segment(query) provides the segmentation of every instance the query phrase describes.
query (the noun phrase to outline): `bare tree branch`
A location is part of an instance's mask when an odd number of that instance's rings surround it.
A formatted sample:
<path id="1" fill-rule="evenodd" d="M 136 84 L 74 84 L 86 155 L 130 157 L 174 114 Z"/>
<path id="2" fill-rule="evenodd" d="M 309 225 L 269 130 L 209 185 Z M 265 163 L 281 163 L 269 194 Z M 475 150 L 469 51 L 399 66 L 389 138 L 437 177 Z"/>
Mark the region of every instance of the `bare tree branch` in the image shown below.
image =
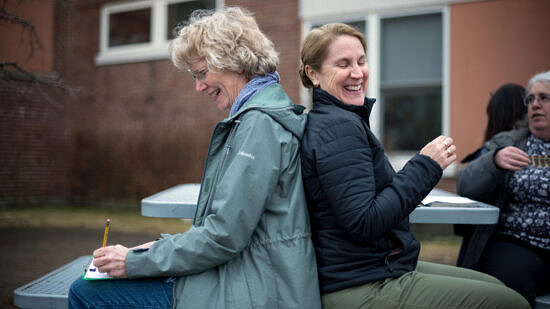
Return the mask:
<path id="1" fill-rule="evenodd" d="M 3 0 L 2 5 L 0 9 L 0 21 L 6 22 L 17 25 L 21 26 L 22 36 L 26 33 L 28 33 L 29 45 L 30 43 L 29 55 L 25 61 L 28 61 L 34 55 L 35 47 L 41 49 L 42 45 L 38 34 L 35 27 L 31 22 L 26 19 L 12 13 L 7 10 L 6 7 L 9 0 Z M 23 1 L 19 0 L 18 3 Z"/>
<path id="2" fill-rule="evenodd" d="M 59 108 L 64 108 L 59 103 L 54 101 L 42 87 L 52 87 L 66 91 L 69 95 L 82 94 L 86 92 L 85 88 L 81 87 L 75 87 L 67 84 L 61 80 L 55 72 L 38 74 L 24 69 L 15 61 L 5 61 L 0 59 L 0 76 L 0 86 L 10 88 L 15 90 L 19 93 L 24 93 L 31 90 L 30 86 L 38 87 L 38 91 L 42 94 L 46 101 Z M 0 23 L 7 23 L 17 25 L 21 27 L 21 32 L 22 38 L 28 33 L 29 46 L 30 50 L 27 58 L 24 63 L 34 56 L 35 48 L 43 48 L 38 33 L 34 24 L 28 20 L 9 11 L 7 7 L 11 1 L 15 1 L 20 5 L 24 0 L 2 0 L 0 6 Z"/>
<path id="3" fill-rule="evenodd" d="M 20 67 L 16 62 L 2 62 L 0 65 L 0 80 L 5 81 L 9 80 L 13 80 L 42 83 L 48 85 L 57 87 L 60 83 L 55 79 L 50 77 L 42 76 L 36 74 L 25 70 Z"/>
<path id="4" fill-rule="evenodd" d="M 15 62 L 2 62 L 0 65 L 0 86 L 4 86 L 16 89 L 19 92 L 25 92 L 19 85 L 12 85 L 12 82 L 25 82 L 38 87 L 39 91 L 48 102 L 58 108 L 62 109 L 64 107 L 52 99 L 47 93 L 42 90 L 42 86 L 53 87 L 66 91 L 71 96 L 88 93 L 84 87 L 76 87 L 68 85 L 62 81 L 55 75 L 40 75 L 23 69 Z"/>

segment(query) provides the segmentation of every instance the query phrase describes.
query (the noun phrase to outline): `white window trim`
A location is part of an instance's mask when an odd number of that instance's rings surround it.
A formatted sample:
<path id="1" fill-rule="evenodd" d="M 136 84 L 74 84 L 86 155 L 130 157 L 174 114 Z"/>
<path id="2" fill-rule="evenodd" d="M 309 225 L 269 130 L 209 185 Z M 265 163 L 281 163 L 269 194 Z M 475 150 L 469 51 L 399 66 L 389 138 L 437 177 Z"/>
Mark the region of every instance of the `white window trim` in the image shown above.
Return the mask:
<path id="1" fill-rule="evenodd" d="M 386 0 L 382 1 L 378 0 L 341 0 L 337 1 L 329 0 L 299 0 L 298 8 L 299 17 L 303 20 L 323 19 L 328 20 L 324 17 L 346 16 L 355 15 L 359 12 L 374 12 L 378 13 L 385 12 L 395 12 L 401 10 L 409 10 L 413 8 L 427 8 L 425 7 L 447 6 L 458 3 L 479 2 L 487 0 Z M 332 22 L 336 19 L 330 19 Z"/>
<path id="2" fill-rule="evenodd" d="M 143 0 L 139 1 L 131 1 L 111 3 L 102 6 L 100 16 L 100 41 L 99 52 L 95 58 L 95 65 L 105 65 L 129 63 L 158 60 L 168 58 L 168 54 L 169 40 L 167 40 L 166 25 L 168 6 L 169 4 L 190 1 L 188 0 Z M 135 44 L 124 46 L 108 47 L 109 16 L 110 14 L 140 9 L 151 8 L 151 40 L 149 43 Z M 224 0 L 216 0 L 216 8 L 223 7 Z"/>
<path id="3" fill-rule="evenodd" d="M 450 20 L 449 6 L 445 5 L 436 5 L 438 6 L 415 8 L 400 8 L 390 11 L 386 9 L 378 10 L 370 10 L 363 15 L 359 15 L 349 16 L 343 20 L 341 16 L 325 16 L 322 18 L 313 18 L 302 23 L 302 42 L 310 29 L 312 24 L 327 22 L 340 22 L 366 20 L 367 26 L 367 60 L 369 64 L 369 85 L 367 91 L 367 97 L 380 98 L 381 93 L 380 86 L 380 70 L 381 64 L 380 60 L 381 46 L 380 42 L 381 32 L 380 26 L 382 19 L 396 17 L 413 16 L 434 13 L 441 13 L 443 27 L 442 32 L 443 36 L 442 43 L 442 93 L 442 130 L 441 134 L 449 136 L 450 130 Z M 383 107 L 379 104 L 375 104 L 371 113 L 370 121 L 371 129 L 376 136 L 380 139 L 382 133 L 383 119 Z M 405 151 L 403 152 L 394 152 L 388 153 L 388 157 L 394 169 L 399 170 L 417 153 Z M 443 177 L 452 177 L 456 175 L 458 166 L 454 163 L 443 172 Z M 309 92 L 303 86 L 300 96 L 302 105 L 308 106 L 310 98 Z M 302 16 L 306 15 L 301 12 Z"/>

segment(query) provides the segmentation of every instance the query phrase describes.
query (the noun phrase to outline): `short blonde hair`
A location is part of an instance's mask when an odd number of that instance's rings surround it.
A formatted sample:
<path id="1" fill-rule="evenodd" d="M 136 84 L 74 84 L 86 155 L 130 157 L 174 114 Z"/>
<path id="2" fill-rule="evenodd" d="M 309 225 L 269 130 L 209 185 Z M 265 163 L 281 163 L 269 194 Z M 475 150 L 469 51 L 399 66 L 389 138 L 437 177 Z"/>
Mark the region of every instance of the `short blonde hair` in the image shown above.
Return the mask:
<path id="1" fill-rule="evenodd" d="M 171 61 L 180 69 L 186 69 L 192 64 L 204 59 L 209 69 L 226 70 L 237 72 L 242 72 L 248 80 L 259 75 L 264 75 L 276 71 L 279 61 L 278 55 L 273 44 L 261 31 L 251 13 L 238 7 L 228 7 L 218 11 L 211 11 L 199 10 L 192 13 L 188 23 L 178 30 L 177 36 L 172 42 L 170 48 Z"/>
<path id="2" fill-rule="evenodd" d="M 302 83 L 306 88 L 313 88 L 314 86 L 312 82 L 307 75 L 305 71 L 305 66 L 309 65 L 313 70 L 320 71 L 322 65 L 328 54 L 328 49 L 331 43 L 338 37 L 342 35 L 347 35 L 358 38 L 366 52 L 366 41 L 364 35 L 354 28 L 346 24 L 340 23 L 330 23 L 320 27 L 312 29 L 303 42 L 301 52 L 301 62 L 299 72 Z"/>

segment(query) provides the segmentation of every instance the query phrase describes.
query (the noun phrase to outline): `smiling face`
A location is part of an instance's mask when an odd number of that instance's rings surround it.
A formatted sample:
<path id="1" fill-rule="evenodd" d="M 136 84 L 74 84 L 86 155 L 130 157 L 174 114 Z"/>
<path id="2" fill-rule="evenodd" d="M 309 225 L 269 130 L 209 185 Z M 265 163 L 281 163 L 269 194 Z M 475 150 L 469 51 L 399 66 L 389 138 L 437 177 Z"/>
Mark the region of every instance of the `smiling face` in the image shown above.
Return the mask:
<path id="1" fill-rule="evenodd" d="M 528 109 L 529 129 L 536 137 L 547 140 L 550 140 L 550 102 L 542 102 L 538 99 L 529 104 Z M 546 96 L 550 96 L 550 85 L 542 82 L 536 82 L 529 91 L 528 95 L 533 95 L 538 98 L 540 98 L 541 94 L 545 94 Z"/>
<path id="2" fill-rule="evenodd" d="M 311 68 L 306 68 L 306 73 L 313 83 L 344 103 L 350 105 L 363 105 L 368 83 L 369 70 L 367 65 L 365 51 L 359 39 L 355 37 L 347 35 L 340 35 L 329 45 L 326 59 L 323 62 L 320 70 L 316 71 Z"/>
<path id="3" fill-rule="evenodd" d="M 217 71 L 207 70 L 204 69 L 208 66 L 204 60 L 188 66 L 190 70 L 195 75 L 199 75 L 199 78 L 195 78 L 195 90 L 206 94 L 213 98 L 219 110 L 226 110 L 230 109 L 233 103 L 242 89 L 248 81 L 243 74 L 224 70 Z M 199 72 L 203 73 L 206 72 L 202 77 Z"/>

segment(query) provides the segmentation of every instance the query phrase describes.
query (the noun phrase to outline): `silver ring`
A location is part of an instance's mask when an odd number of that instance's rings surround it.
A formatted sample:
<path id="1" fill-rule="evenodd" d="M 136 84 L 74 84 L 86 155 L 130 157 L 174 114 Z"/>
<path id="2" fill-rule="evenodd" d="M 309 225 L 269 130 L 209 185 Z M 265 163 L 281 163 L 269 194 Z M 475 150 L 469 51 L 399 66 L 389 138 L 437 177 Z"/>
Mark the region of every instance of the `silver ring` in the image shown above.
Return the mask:
<path id="1" fill-rule="evenodd" d="M 447 151 L 449 158 L 452 154 L 452 151 L 451 153 L 450 149 L 445 150 Z"/>

